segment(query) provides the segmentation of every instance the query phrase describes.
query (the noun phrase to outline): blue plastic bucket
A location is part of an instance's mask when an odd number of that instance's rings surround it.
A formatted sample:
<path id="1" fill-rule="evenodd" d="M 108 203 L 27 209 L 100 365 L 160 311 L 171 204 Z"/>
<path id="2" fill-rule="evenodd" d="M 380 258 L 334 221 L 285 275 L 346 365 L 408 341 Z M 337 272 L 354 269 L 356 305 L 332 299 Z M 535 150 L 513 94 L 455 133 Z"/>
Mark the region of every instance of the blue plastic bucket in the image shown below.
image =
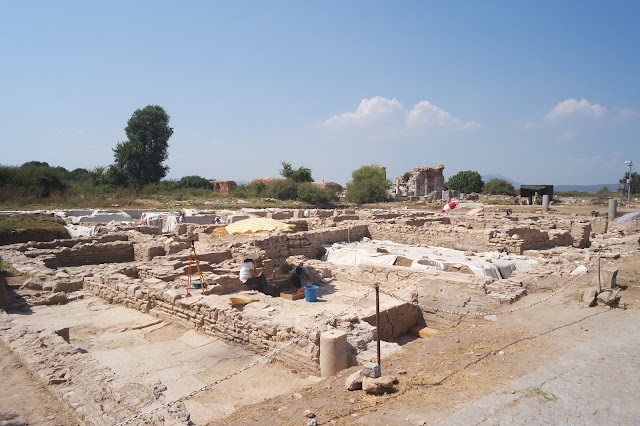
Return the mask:
<path id="1" fill-rule="evenodd" d="M 317 300 L 317 292 L 318 286 L 314 285 L 305 285 L 305 300 L 308 302 L 316 302 Z"/>

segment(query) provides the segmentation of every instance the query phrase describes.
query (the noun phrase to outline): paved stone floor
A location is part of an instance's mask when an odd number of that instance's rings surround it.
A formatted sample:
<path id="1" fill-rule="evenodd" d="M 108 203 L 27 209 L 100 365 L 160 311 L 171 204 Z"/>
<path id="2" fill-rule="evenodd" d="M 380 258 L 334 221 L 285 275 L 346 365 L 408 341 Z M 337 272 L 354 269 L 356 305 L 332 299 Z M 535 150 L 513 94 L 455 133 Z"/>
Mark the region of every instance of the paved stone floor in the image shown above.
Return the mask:
<path id="1" fill-rule="evenodd" d="M 558 358 L 535 371 L 514 381 L 508 386 L 484 397 L 437 424 L 441 426 L 466 425 L 526 425 L 537 424 L 560 425 L 640 425 L 640 311 L 630 310 L 591 318 L 585 324 L 591 331 L 592 338 L 577 342 L 575 346 Z"/>
<path id="2" fill-rule="evenodd" d="M 219 379 L 253 361 L 257 356 L 239 347 L 233 347 L 210 336 L 164 323 L 151 316 L 122 306 L 110 305 L 94 297 L 87 297 L 69 304 L 49 306 L 35 306 L 32 314 L 12 314 L 10 318 L 22 325 L 28 325 L 40 329 L 70 328 L 70 344 L 87 351 L 101 364 L 108 367 L 115 373 L 117 380 L 150 383 L 159 380 L 166 386 L 165 396 L 167 401 L 172 401 Z M 230 413 L 239 405 L 251 404 L 283 393 L 291 393 L 314 382 L 313 378 L 300 377 L 277 363 L 260 364 L 184 402 L 195 424 L 205 424 Z M 266 382 L 273 386 L 259 387 L 254 384 Z"/>

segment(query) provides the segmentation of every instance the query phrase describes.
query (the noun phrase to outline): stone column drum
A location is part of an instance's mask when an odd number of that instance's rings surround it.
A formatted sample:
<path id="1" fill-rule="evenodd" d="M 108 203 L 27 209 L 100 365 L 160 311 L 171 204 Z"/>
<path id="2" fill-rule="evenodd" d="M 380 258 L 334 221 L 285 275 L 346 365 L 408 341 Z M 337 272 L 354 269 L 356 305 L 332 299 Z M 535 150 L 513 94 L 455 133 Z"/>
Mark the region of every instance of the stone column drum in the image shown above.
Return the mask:
<path id="1" fill-rule="evenodd" d="M 324 377 L 332 376 L 348 367 L 349 351 L 347 341 L 347 335 L 344 331 L 334 329 L 323 332 L 320 336 L 320 355 L 319 359 L 321 376 Z"/>

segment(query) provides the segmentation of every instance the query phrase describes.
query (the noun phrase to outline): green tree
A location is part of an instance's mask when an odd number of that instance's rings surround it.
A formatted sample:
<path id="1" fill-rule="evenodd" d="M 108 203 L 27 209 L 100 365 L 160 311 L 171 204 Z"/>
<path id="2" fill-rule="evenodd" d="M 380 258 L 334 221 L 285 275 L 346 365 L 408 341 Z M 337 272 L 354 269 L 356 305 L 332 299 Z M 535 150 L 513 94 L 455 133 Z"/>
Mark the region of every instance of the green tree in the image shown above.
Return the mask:
<path id="1" fill-rule="evenodd" d="M 607 186 L 603 186 L 600 190 L 597 191 L 595 195 L 600 198 L 606 198 L 611 196 L 612 195 L 608 187 Z"/>
<path id="2" fill-rule="evenodd" d="M 503 179 L 492 179 L 484 185 L 483 193 L 489 195 L 508 195 L 512 196 L 516 195 L 516 191 L 513 185 L 509 182 Z"/>
<path id="3" fill-rule="evenodd" d="M 386 179 L 386 174 L 384 168 L 378 165 L 365 165 L 352 172 L 352 180 L 346 184 L 347 194 L 347 200 L 360 204 L 384 201 L 388 199 L 388 191 L 392 183 Z"/>
<path id="4" fill-rule="evenodd" d="M 632 194 L 636 194 L 640 193 L 640 175 L 636 172 L 632 172 L 631 175 L 631 192 Z M 629 172 L 625 172 L 624 177 L 624 178 L 619 180 L 619 183 L 624 184 L 624 189 L 628 188 L 626 185 L 628 177 L 629 177 Z"/>
<path id="5" fill-rule="evenodd" d="M 301 167 L 294 169 L 290 163 L 283 161 L 280 163 L 282 167 L 280 171 L 280 175 L 285 178 L 292 179 L 295 183 L 313 182 L 312 174 L 310 168 Z"/>
<path id="6" fill-rule="evenodd" d="M 163 164 L 168 157 L 168 142 L 174 131 L 169 125 L 170 117 L 162 107 L 155 105 L 150 105 L 140 109 L 136 110 L 128 121 L 125 131 L 128 140 L 121 142 L 113 149 L 115 158 L 114 168 L 129 178 L 129 182 L 142 186 L 149 183 L 159 182 L 167 174 L 169 167 Z"/>
<path id="7" fill-rule="evenodd" d="M 477 193 L 481 193 L 484 185 L 481 176 L 478 172 L 469 170 L 459 172 L 448 180 L 447 185 L 449 189 L 468 194 L 473 192 Z"/>

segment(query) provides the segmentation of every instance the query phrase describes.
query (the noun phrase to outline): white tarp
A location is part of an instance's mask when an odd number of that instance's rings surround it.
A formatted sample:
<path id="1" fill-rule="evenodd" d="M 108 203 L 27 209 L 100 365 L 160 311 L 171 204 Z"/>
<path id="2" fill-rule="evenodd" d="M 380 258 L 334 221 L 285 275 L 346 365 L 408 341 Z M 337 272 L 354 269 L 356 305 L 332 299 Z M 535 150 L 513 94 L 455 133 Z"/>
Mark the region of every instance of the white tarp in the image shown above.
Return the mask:
<path id="1" fill-rule="evenodd" d="M 323 260 L 337 264 L 355 266 L 362 264 L 374 264 L 390 266 L 394 264 L 397 258 L 397 255 L 378 253 L 366 250 L 347 247 L 334 244 L 334 245 L 326 248 L 326 253 L 323 257 Z"/>
<path id="2" fill-rule="evenodd" d="M 624 215 L 616 219 L 615 223 L 624 223 L 624 222 L 638 218 L 640 218 L 640 211 L 635 211 L 637 212 L 631 212 Z"/>
<path id="3" fill-rule="evenodd" d="M 108 212 L 106 211 L 94 210 L 91 215 L 80 216 L 76 216 L 71 218 L 73 224 L 86 223 L 106 223 L 113 222 L 126 223 L 130 223 L 135 222 L 130 215 L 122 211 L 118 212 Z"/>
<path id="4" fill-rule="evenodd" d="M 457 264 L 466 266 L 477 276 L 498 279 L 510 277 L 513 271 L 517 269 L 526 269 L 538 262 L 525 256 L 506 255 L 502 253 L 494 252 L 479 253 L 473 256 L 466 256 L 463 251 L 437 247 L 417 247 L 394 243 L 389 241 L 372 241 L 367 239 L 359 242 L 349 243 L 338 243 L 325 247 L 327 252 L 323 259 L 329 262 L 346 265 L 356 265 L 369 263 L 390 266 L 394 264 L 399 255 L 412 260 L 411 268 L 445 271 L 445 264 Z"/>
<path id="5" fill-rule="evenodd" d="M 95 226 L 88 227 L 90 226 L 72 225 L 66 225 L 65 227 L 69 233 L 72 238 L 86 237 L 90 237 L 98 235 L 99 227 Z"/>

